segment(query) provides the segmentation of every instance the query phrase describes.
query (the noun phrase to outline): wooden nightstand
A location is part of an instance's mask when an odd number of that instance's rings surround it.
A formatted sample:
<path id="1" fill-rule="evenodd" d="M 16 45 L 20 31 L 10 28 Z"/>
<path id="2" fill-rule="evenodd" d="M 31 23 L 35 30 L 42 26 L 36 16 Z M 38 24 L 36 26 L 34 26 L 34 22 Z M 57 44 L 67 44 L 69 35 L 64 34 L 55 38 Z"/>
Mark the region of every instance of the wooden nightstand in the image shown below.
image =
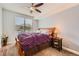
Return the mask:
<path id="1" fill-rule="evenodd" d="M 57 37 L 57 38 L 52 39 L 54 38 L 51 39 L 51 44 L 52 48 L 55 48 L 60 51 L 62 50 L 62 38 Z"/>

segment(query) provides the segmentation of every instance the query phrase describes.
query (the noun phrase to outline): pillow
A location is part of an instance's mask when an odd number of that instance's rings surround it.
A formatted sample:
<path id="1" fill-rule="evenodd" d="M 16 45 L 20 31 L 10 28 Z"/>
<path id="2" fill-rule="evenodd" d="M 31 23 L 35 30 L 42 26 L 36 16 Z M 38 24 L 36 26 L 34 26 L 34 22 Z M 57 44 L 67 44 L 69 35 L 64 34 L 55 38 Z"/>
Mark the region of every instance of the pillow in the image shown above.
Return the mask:
<path id="1" fill-rule="evenodd" d="M 48 34 L 48 30 L 41 30 L 40 29 L 41 33 Z"/>

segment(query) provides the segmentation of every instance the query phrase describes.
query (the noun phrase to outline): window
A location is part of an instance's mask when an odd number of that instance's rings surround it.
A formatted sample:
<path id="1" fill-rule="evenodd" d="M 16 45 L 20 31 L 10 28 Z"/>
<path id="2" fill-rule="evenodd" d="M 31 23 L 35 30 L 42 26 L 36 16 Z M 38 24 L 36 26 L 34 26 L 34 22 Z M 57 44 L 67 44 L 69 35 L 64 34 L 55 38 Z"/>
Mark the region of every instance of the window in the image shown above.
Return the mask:
<path id="1" fill-rule="evenodd" d="M 32 20 L 31 19 L 27 19 L 22 17 L 16 17 L 16 21 L 15 19 L 16 23 L 16 28 L 17 32 L 28 32 L 32 31 Z"/>

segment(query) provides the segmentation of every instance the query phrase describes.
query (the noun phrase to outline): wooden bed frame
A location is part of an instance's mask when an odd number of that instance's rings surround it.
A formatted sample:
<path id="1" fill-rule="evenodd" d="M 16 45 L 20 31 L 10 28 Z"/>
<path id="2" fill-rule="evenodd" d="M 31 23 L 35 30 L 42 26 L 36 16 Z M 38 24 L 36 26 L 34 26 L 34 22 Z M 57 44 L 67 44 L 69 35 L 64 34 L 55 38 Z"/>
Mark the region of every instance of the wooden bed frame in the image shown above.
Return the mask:
<path id="1" fill-rule="evenodd" d="M 48 42 L 44 44 L 42 44 L 28 50 L 30 51 L 26 52 L 21 48 L 21 47 L 20 43 L 17 38 L 15 38 L 16 44 L 17 49 L 18 47 L 18 54 L 21 56 L 31 56 L 37 53 L 42 50 L 51 46 L 50 42 Z M 32 50 L 35 49 L 35 51 Z"/>
<path id="2" fill-rule="evenodd" d="M 24 51 L 21 47 L 17 38 L 15 38 L 16 43 L 15 44 L 18 49 L 18 53 L 20 56 L 24 56 L 25 55 Z"/>

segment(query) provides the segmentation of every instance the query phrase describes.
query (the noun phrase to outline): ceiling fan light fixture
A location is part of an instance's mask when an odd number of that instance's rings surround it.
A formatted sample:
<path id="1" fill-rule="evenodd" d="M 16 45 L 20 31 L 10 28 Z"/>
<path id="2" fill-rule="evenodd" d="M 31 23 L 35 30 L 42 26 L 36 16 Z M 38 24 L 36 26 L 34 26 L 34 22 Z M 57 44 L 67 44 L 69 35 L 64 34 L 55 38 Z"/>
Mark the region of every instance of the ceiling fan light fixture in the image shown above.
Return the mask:
<path id="1" fill-rule="evenodd" d="M 35 7 L 31 7 L 29 8 L 33 11 L 35 11 Z"/>
<path id="2" fill-rule="evenodd" d="M 33 11 L 36 11 L 40 13 L 42 12 L 37 8 L 43 5 L 43 3 L 40 3 L 36 4 L 32 3 L 32 7 L 31 5 L 30 10 L 31 14 Z"/>

